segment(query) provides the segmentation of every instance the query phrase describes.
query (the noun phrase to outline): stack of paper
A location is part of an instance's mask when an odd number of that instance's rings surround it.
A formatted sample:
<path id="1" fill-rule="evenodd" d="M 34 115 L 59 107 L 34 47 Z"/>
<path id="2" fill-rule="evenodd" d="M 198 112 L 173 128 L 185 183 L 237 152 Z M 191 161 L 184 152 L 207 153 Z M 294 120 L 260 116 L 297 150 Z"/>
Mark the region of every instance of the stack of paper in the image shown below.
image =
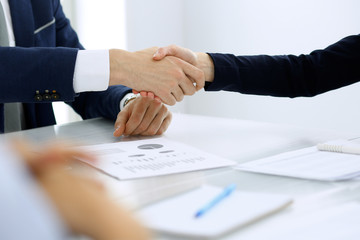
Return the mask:
<path id="1" fill-rule="evenodd" d="M 121 180 L 156 176 L 170 174 L 222 167 L 231 166 L 237 163 L 202 151 L 187 145 L 163 138 L 153 138 L 155 139 L 121 142 L 108 144 L 94 145 L 80 148 L 87 152 L 96 155 L 98 159 L 95 163 L 87 162 L 91 165 L 103 171 L 112 176 Z"/>
<path id="2" fill-rule="evenodd" d="M 305 148 L 300 150 L 283 153 L 278 155 L 237 165 L 235 169 L 246 171 L 284 176 L 308 179 L 331 181 L 348 180 L 360 176 L 360 155 L 353 154 L 332 152 L 324 151 L 320 151 L 315 147 Z"/>
<path id="3" fill-rule="evenodd" d="M 196 212 L 210 200 L 220 193 L 223 189 L 213 186 L 205 186 L 181 195 L 170 198 L 149 206 L 139 211 L 140 216 L 148 227 L 156 231 L 189 237 L 204 238 L 215 238 L 237 228 L 245 226 L 255 221 L 263 218 L 282 209 L 291 204 L 292 200 L 286 196 L 270 194 L 243 192 L 236 191 L 210 210 L 200 218 L 195 217 Z"/>

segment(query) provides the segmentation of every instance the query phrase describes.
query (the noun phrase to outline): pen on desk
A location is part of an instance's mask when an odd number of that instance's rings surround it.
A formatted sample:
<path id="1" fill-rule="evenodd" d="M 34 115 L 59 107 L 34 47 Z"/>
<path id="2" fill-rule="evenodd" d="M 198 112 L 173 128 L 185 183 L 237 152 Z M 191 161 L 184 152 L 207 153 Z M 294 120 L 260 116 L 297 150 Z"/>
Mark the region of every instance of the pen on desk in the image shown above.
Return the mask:
<path id="1" fill-rule="evenodd" d="M 232 193 L 233 193 L 236 188 L 236 184 L 231 184 L 226 187 L 225 187 L 223 191 L 208 203 L 197 211 L 195 214 L 195 218 L 198 218 L 205 214 L 207 212 L 220 202 L 227 197 Z"/>
<path id="2" fill-rule="evenodd" d="M 323 151 L 336 152 L 341 153 L 356 154 L 360 154 L 360 145 L 358 144 L 354 144 L 348 143 L 342 144 L 322 143 L 324 144 L 318 144 L 317 146 L 318 150 Z"/>

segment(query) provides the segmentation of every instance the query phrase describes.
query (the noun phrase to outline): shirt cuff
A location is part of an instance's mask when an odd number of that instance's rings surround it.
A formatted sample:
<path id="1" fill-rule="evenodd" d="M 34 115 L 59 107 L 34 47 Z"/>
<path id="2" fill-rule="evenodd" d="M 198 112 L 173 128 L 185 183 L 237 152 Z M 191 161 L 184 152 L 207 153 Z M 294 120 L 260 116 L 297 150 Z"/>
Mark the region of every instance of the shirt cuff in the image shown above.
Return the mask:
<path id="1" fill-rule="evenodd" d="M 74 78 L 73 85 L 75 93 L 85 92 L 90 91 L 104 91 L 108 88 L 110 76 L 109 51 L 107 50 L 79 50 L 77 56 L 74 73 Z"/>

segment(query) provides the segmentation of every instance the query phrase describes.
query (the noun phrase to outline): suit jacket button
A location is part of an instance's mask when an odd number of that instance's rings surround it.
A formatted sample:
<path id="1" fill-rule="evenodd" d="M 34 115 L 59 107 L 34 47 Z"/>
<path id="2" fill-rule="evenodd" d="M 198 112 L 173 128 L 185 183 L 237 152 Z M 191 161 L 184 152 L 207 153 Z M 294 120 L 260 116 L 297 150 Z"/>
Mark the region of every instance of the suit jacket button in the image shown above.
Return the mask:
<path id="1" fill-rule="evenodd" d="M 43 94 L 43 99 L 47 101 L 51 100 L 51 97 L 49 93 L 49 90 L 45 90 L 45 94 Z"/>
<path id="2" fill-rule="evenodd" d="M 36 94 L 34 98 L 35 100 L 36 101 L 42 101 L 42 96 L 38 94 L 37 95 Z"/>
<path id="3" fill-rule="evenodd" d="M 51 100 L 51 96 L 48 94 L 44 94 L 43 97 L 44 100 L 47 101 Z"/>
<path id="4" fill-rule="evenodd" d="M 59 100 L 60 97 L 59 94 L 52 94 L 51 96 L 52 100 Z"/>
<path id="5" fill-rule="evenodd" d="M 36 101 L 42 101 L 42 99 L 43 99 L 38 90 L 37 89 L 34 99 Z"/>

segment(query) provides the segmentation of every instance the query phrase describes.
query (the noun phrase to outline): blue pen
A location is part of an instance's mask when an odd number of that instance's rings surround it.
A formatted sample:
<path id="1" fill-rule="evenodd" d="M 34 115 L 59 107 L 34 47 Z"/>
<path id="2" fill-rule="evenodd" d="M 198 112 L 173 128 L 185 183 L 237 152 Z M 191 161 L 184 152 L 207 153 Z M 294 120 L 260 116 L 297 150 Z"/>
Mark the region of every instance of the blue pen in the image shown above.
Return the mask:
<path id="1" fill-rule="evenodd" d="M 218 195 L 212 200 L 207 204 L 196 212 L 195 214 L 195 218 L 199 218 L 220 202 L 227 197 L 232 193 L 233 193 L 236 188 L 236 184 L 230 184 Z"/>

